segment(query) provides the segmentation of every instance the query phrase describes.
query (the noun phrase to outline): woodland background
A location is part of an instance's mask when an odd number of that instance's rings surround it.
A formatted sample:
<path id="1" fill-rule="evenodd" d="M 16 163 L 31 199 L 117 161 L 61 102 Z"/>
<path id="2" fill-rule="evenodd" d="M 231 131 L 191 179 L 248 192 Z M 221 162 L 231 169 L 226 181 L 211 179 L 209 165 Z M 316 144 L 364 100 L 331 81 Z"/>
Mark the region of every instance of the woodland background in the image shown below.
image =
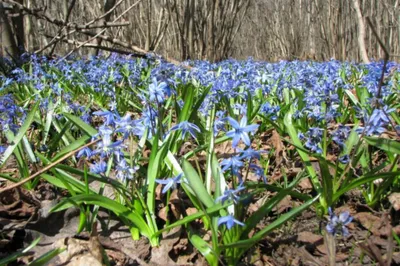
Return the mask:
<path id="1" fill-rule="evenodd" d="M 282 59 L 292 60 L 299 59 L 328 60 L 332 58 L 351 61 L 364 61 L 382 58 L 384 54 L 370 28 L 365 21 L 366 16 L 370 18 L 380 37 L 386 44 L 391 54 L 390 60 L 398 61 L 400 53 L 400 15 L 399 0 L 211 0 L 14 0 L 4 0 L 0 2 L 1 32 L 1 54 L 15 57 L 25 51 L 56 55 L 64 55 L 75 52 L 81 55 L 96 55 L 101 50 L 143 54 L 152 51 L 161 55 L 179 60 L 194 59 L 207 59 L 211 61 L 217 61 L 232 57 L 238 59 L 244 59 L 250 56 L 258 60 L 276 61 Z"/>

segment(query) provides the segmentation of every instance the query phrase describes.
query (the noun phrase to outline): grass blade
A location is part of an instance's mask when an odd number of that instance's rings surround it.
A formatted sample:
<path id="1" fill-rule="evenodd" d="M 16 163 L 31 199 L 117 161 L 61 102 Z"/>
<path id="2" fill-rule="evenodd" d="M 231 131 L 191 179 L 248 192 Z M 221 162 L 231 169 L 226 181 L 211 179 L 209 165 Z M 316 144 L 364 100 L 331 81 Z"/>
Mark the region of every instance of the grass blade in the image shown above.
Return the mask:
<path id="1" fill-rule="evenodd" d="M 12 144 L 7 147 L 0 160 L 0 167 L 1 167 L 5 164 L 6 160 L 10 157 L 14 150 L 20 142 L 22 140 L 34 119 L 34 117 L 38 108 L 39 104 L 39 102 L 35 104 L 30 112 L 27 116 L 23 124 L 19 130 L 17 134 L 12 141 Z"/>

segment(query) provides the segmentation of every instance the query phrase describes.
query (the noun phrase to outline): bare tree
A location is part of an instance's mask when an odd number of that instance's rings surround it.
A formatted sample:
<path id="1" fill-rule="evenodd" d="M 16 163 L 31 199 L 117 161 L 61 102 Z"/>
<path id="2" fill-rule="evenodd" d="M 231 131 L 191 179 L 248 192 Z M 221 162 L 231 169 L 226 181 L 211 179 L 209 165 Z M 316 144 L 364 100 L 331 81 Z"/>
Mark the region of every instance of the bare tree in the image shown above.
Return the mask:
<path id="1" fill-rule="evenodd" d="M 369 61 L 365 45 L 365 25 L 361 10 L 359 4 L 358 0 L 353 0 L 353 3 L 357 14 L 358 22 L 358 32 L 359 34 L 358 39 L 360 52 L 362 59 L 364 63 L 369 63 Z"/>
<path id="2" fill-rule="evenodd" d="M 369 26 L 362 26 L 359 13 L 372 19 L 378 33 L 392 54 L 400 55 L 400 15 L 399 0 L 279 0 L 108 0 L 104 1 L 90 0 L 0 0 L 2 37 L 1 45 L 4 53 L 6 47 L 10 54 L 19 55 L 18 45 L 30 51 L 40 53 L 64 55 L 74 52 L 84 55 L 97 55 L 99 50 L 132 52 L 141 55 L 152 52 L 182 60 L 191 59 L 206 59 L 217 61 L 230 57 L 243 58 L 250 56 L 263 60 L 300 59 L 329 60 L 329 59 L 365 61 L 369 58 L 377 60 L 383 56 L 380 46 Z M 392 56 L 390 60 L 399 59 Z M 364 39 L 364 46 L 360 43 Z"/>

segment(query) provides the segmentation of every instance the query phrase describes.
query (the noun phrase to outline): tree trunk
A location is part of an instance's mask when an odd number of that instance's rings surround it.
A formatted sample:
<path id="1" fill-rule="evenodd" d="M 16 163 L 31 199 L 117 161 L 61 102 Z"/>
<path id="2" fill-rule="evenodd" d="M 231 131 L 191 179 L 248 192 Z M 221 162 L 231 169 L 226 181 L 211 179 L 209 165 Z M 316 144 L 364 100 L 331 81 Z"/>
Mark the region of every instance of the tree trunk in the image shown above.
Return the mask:
<path id="1" fill-rule="evenodd" d="M 1 55 L 4 56 L 8 56 L 8 55 L 14 58 L 18 58 L 19 54 L 17 43 L 14 36 L 10 22 L 5 12 L 4 7 L 4 3 L 0 2 L 0 14 L 2 30 L 1 37 L 2 51 Z"/>
<path id="2" fill-rule="evenodd" d="M 358 39 L 360 54 L 361 57 L 364 63 L 368 63 L 371 61 L 369 61 L 365 45 L 365 26 L 363 18 L 359 4 L 358 0 L 353 0 L 353 3 L 357 14 L 358 22 L 358 30 L 359 34 Z"/>

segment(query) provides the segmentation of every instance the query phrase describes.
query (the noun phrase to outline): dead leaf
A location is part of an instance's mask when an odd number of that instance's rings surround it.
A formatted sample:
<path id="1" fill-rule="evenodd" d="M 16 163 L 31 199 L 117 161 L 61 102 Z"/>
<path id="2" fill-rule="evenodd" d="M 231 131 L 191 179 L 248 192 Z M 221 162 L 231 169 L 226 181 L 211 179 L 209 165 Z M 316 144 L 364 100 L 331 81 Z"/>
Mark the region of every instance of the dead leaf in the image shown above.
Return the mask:
<path id="1" fill-rule="evenodd" d="M 275 151 L 274 155 L 275 157 L 275 161 L 277 166 L 281 164 L 285 158 L 286 157 L 285 148 L 284 144 L 283 144 L 279 134 L 275 129 L 274 131 L 273 129 L 271 138 L 269 139 L 269 143 L 274 147 Z"/>
<path id="2" fill-rule="evenodd" d="M 389 201 L 392 205 L 395 210 L 398 211 L 400 210 L 400 193 L 398 192 L 394 193 L 393 193 L 388 197 Z"/>
<path id="3" fill-rule="evenodd" d="M 186 212 L 188 216 L 189 216 L 193 214 L 198 213 L 198 210 L 197 209 L 193 207 L 190 207 L 186 209 Z"/>
<path id="4" fill-rule="evenodd" d="M 308 191 L 312 189 L 313 187 L 309 179 L 310 178 L 305 178 L 301 179 L 301 180 L 298 185 L 301 189 L 301 190 L 306 191 Z"/>
<path id="5" fill-rule="evenodd" d="M 167 207 L 163 207 L 163 209 L 162 207 L 158 213 L 158 217 L 165 221 L 167 221 L 168 220 Z"/>
<path id="6" fill-rule="evenodd" d="M 97 248 L 95 243 L 89 244 L 91 242 L 72 238 L 64 238 L 66 239 L 61 239 L 57 241 L 54 245 L 55 248 L 65 248 L 65 251 L 59 255 L 59 264 L 70 266 L 89 265 L 98 266 L 102 266 L 102 262 L 98 260 Z M 93 255 L 89 247 L 94 247 L 95 250 Z"/>
<path id="7" fill-rule="evenodd" d="M 159 265 L 176 265 L 176 263 L 171 259 L 169 255 L 170 251 L 174 249 L 175 244 L 179 242 L 182 231 L 182 227 L 179 226 L 172 229 L 168 232 L 163 233 L 163 237 L 160 242 L 160 246 L 152 248 L 151 253 L 151 262 L 156 264 Z"/>
<path id="8" fill-rule="evenodd" d="M 65 248 L 65 251 L 59 255 L 60 264 L 71 266 L 87 265 L 102 266 L 103 264 L 103 248 L 100 242 L 99 237 L 97 231 L 97 225 L 96 221 L 93 225 L 92 233 L 88 241 L 73 238 L 69 238 L 59 239 L 54 245 L 55 248 Z"/>
<path id="9" fill-rule="evenodd" d="M 378 261 L 379 265 L 382 266 L 387 265 L 385 261 L 382 256 L 381 252 L 377 246 L 371 241 L 369 239 L 365 242 L 367 243 L 359 243 L 358 246 L 371 258 L 376 261 Z"/>
<path id="10" fill-rule="evenodd" d="M 40 206 L 40 202 L 35 198 L 33 194 L 28 191 L 18 188 L 5 192 L 0 195 L 0 229 L 4 231 L 4 232 L 23 228 L 29 223 L 36 223 L 40 217 L 39 212 Z"/>
<path id="11" fill-rule="evenodd" d="M 315 233 L 309 232 L 300 232 L 297 237 L 297 241 L 298 241 L 305 244 L 314 245 L 322 243 L 323 239 L 323 236 L 314 234 Z"/>
<path id="12" fill-rule="evenodd" d="M 355 221 L 358 221 L 362 226 L 368 230 L 373 234 L 378 236 L 383 235 L 387 235 L 387 232 L 383 217 L 381 218 L 376 216 L 371 213 L 367 212 L 359 212 L 353 216 Z"/>
<path id="13" fill-rule="evenodd" d="M 290 195 L 287 195 L 280 201 L 274 209 L 278 214 L 280 214 L 290 209 L 291 208 L 295 207 L 299 204 L 297 202 L 293 201 Z"/>

